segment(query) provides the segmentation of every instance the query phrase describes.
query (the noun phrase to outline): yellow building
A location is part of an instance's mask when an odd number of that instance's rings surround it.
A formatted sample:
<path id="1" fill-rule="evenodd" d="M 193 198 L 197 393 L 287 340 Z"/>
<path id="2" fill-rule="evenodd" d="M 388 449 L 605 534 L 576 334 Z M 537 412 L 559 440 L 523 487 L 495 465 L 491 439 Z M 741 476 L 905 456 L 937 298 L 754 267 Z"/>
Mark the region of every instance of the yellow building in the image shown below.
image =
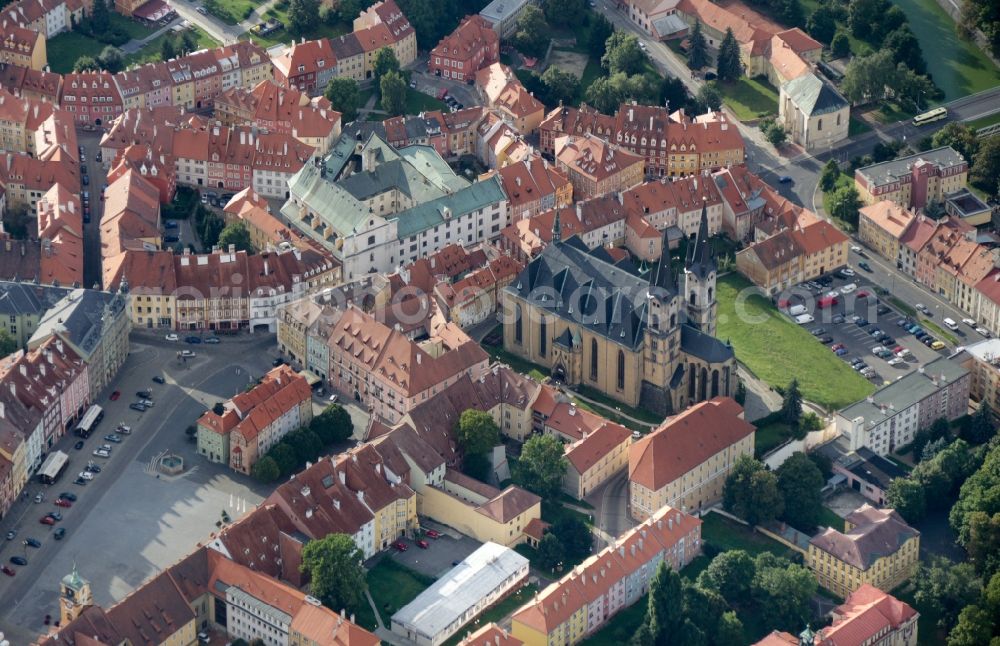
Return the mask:
<path id="1" fill-rule="evenodd" d="M 577 582 L 573 581 L 565 581 L 549 586 L 539 593 L 530 605 L 524 607 L 512 617 L 512 635 L 523 642 L 524 646 L 560 646 L 580 642 L 586 633 L 588 624 L 587 617 L 588 605 Z"/>
<path id="2" fill-rule="evenodd" d="M 364 47 L 372 56 L 378 47 L 388 46 L 392 49 L 401 67 L 404 68 L 415 60 L 417 52 L 416 34 L 414 29 L 394 0 L 381 0 L 359 14 L 353 21 L 353 32 L 363 41 L 363 46 L 375 40 L 376 46 Z M 373 55 L 366 63 L 366 76 L 371 77 Z"/>
<path id="3" fill-rule="evenodd" d="M 304 364 L 307 356 L 307 330 L 315 322 L 322 312 L 322 307 L 318 305 L 311 299 L 297 299 L 279 308 L 277 319 L 277 339 L 280 351 L 287 354 L 294 360 Z"/>
<path id="4" fill-rule="evenodd" d="M 555 157 L 559 168 L 565 172 L 573 187 L 573 194 L 580 200 L 592 198 L 611 193 L 623 192 L 643 182 L 645 161 L 643 157 L 628 150 L 611 144 L 601 138 L 588 134 L 582 137 L 569 135 L 557 138 L 555 142 Z"/>
<path id="5" fill-rule="evenodd" d="M 11 24 L 6 24 L 0 37 L 0 63 L 16 65 L 38 71 L 44 70 L 47 65 L 46 41 L 43 32 L 21 27 Z"/>
<path id="6" fill-rule="evenodd" d="M 737 252 L 736 259 L 737 270 L 769 294 L 775 294 L 794 285 L 813 279 L 848 264 L 849 238 L 827 221 L 816 219 L 808 225 L 784 229 L 767 238 L 754 243 Z"/>
<path id="7" fill-rule="evenodd" d="M 883 257 L 893 262 L 899 258 L 900 239 L 913 221 L 916 216 L 913 212 L 890 200 L 883 200 L 876 203 L 868 205 L 860 209 L 858 233 L 860 240 Z"/>
<path id="8" fill-rule="evenodd" d="M 5 503 L 13 502 L 21 491 L 28 478 L 27 465 L 26 461 L 28 445 L 27 436 L 29 429 L 24 429 L 25 438 L 11 426 L 0 429 L 0 456 L 11 463 L 9 497 L 0 496 L 0 512 L 6 512 Z"/>
<path id="9" fill-rule="evenodd" d="M 755 426 L 745 421 L 742 407 L 731 398 L 719 397 L 697 405 L 663 423 L 659 428 L 634 443 L 629 452 L 629 483 L 630 515 L 637 520 L 643 520 L 666 505 L 689 513 L 721 501 L 725 480 L 738 458 L 743 455 L 753 455 Z"/>
<path id="10" fill-rule="evenodd" d="M 943 203 L 946 195 L 965 187 L 968 175 L 968 162 L 956 151 L 950 147 L 943 147 L 860 168 L 855 171 L 855 185 L 864 204 L 872 204 L 884 200 L 890 200 L 906 208 L 921 209 L 933 202 Z"/>
<path id="11" fill-rule="evenodd" d="M 806 564 L 814 572 L 820 585 L 840 597 L 846 597 L 863 585 L 868 584 L 882 590 L 891 590 L 908 580 L 914 574 L 918 564 L 920 533 L 906 524 L 900 515 L 892 509 L 880 510 L 866 504 L 846 518 L 847 533 L 843 533 L 829 527 L 812 538 L 806 556 Z"/>
<path id="12" fill-rule="evenodd" d="M 562 482 L 563 491 L 573 498 L 582 499 L 596 488 L 627 467 L 629 456 L 629 447 L 632 441 L 632 433 L 627 429 L 612 422 L 607 422 L 592 433 L 587 434 L 581 439 L 565 447 L 565 457 L 568 464 Z"/>
<path id="13" fill-rule="evenodd" d="M 696 240 L 689 244 L 683 277 L 676 279 L 668 260 L 641 277 L 622 270 L 601 256 L 603 246 L 591 253 L 577 236 L 563 241 L 558 216 L 554 219 L 552 239 L 556 241 L 546 246 L 504 292 L 504 348 L 515 355 L 551 369 L 552 374 L 570 385 L 585 384 L 618 401 L 666 416 L 680 411 L 692 404 L 718 396 L 730 396 L 736 389 L 735 358 L 732 347 L 714 338 L 716 315 L 716 261 L 709 242 L 707 214 L 704 208 Z"/>
<path id="14" fill-rule="evenodd" d="M 451 469 L 447 469 L 440 487 L 426 486 L 420 492 L 421 514 L 450 527 L 481 542 L 491 541 L 508 547 L 512 547 L 526 540 L 525 529 L 531 521 L 541 517 L 541 498 L 515 486 L 509 486 L 502 491 Z"/>

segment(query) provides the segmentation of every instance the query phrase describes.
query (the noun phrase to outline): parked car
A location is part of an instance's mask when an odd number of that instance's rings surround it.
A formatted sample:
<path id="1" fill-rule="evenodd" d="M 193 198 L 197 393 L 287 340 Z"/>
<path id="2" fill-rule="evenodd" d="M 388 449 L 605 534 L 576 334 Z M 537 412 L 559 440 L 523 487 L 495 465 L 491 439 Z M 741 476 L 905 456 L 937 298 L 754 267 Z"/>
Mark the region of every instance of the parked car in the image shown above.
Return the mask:
<path id="1" fill-rule="evenodd" d="M 429 547 L 429 543 L 425 540 L 421 539 L 416 541 L 417 546 L 422 549 L 428 549 Z"/>
<path id="2" fill-rule="evenodd" d="M 855 323 L 858 327 L 865 327 L 869 325 L 869 321 L 862 317 L 856 320 Z"/>
<path id="3" fill-rule="evenodd" d="M 840 288 L 840 293 L 845 295 L 854 291 L 858 288 L 856 283 L 849 283 Z"/>
<path id="4" fill-rule="evenodd" d="M 819 339 L 821 343 L 825 344 L 829 344 L 833 342 L 833 337 L 829 336 L 824 336 Z"/>
<path id="5" fill-rule="evenodd" d="M 272 362 L 272 366 L 276 367 L 284 364 L 285 360 L 281 357 L 276 357 Z"/>
<path id="6" fill-rule="evenodd" d="M 70 492 L 61 492 L 57 497 L 73 502 L 77 501 L 77 496 Z"/>
<path id="7" fill-rule="evenodd" d="M 212 336 L 204 338 L 204 343 L 209 344 L 219 344 L 221 341 L 218 337 Z"/>
<path id="8" fill-rule="evenodd" d="M 111 401 L 115 401 L 120 397 L 121 393 L 119 390 L 115 390 L 110 394 L 109 398 Z"/>
<path id="9" fill-rule="evenodd" d="M 876 311 L 879 316 L 888 314 L 891 310 L 887 306 L 883 305 L 879 305 Z"/>
<path id="10" fill-rule="evenodd" d="M 837 324 L 841 324 L 845 322 L 845 317 L 842 315 L 835 315 L 831 320 L 832 323 Z"/>
<path id="11" fill-rule="evenodd" d="M 938 340 L 934 340 L 930 345 L 931 349 L 936 350 L 941 350 L 945 348 L 946 347 L 944 343 L 942 341 Z"/>
<path id="12" fill-rule="evenodd" d="M 40 518 L 39 523 L 42 524 L 52 526 L 56 524 L 55 520 L 49 516 L 44 516 Z"/>
<path id="13" fill-rule="evenodd" d="M 434 530 L 427 530 L 425 533 L 426 536 L 433 539 L 436 539 L 440 537 L 440 533 Z"/>
<path id="14" fill-rule="evenodd" d="M 401 552 L 403 552 L 407 551 L 408 547 L 405 542 L 400 541 L 398 541 L 392 546 L 396 549 Z"/>
<path id="15" fill-rule="evenodd" d="M 927 306 L 922 303 L 918 303 L 915 305 L 915 309 L 926 315 L 930 315 L 930 311 L 927 307 Z"/>
<path id="16" fill-rule="evenodd" d="M 86 470 L 79 473 L 78 477 L 89 481 L 94 479 L 94 474 Z"/>
<path id="17" fill-rule="evenodd" d="M 202 343 L 202 339 L 200 337 L 196 336 L 188 336 L 185 338 L 185 342 L 191 344 L 198 344 Z"/>
<path id="18" fill-rule="evenodd" d="M 148 399 L 144 399 L 137 403 L 139 403 L 146 407 L 146 408 L 150 408 L 154 406 L 155 404 L 156 403 L 152 400 Z"/>
<path id="19" fill-rule="evenodd" d="M 129 405 L 129 409 L 135 410 L 139 412 L 144 412 L 148 409 L 145 406 L 140 403 L 134 402 Z"/>
<path id="20" fill-rule="evenodd" d="M 989 338 L 991 336 L 990 335 L 989 331 L 985 328 L 981 326 L 975 328 L 975 331 L 982 336 Z"/>
<path id="21" fill-rule="evenodd" d="M 167 220 L 163 226 L 167 229 L 171 229 L 178 228 L 178 225 L 179 226 L 177 222 L 173 220 Z"/>
<path id="22" fill-rule="evenodd" d="M 74 479 L 74 484 L 81 486 L 87 485 L 88 481 L 84 479 L 78 477 L 75 481 Z"/>
<path id="23" fill-rule="evenodd" d="M 858 263 L 858 267 L 862 269 L 867 272 L 871 273 L 873 271 L 870 265 L 866 262 L 862 261 Z"/>
<path id="24" fill-rule="evenodd" d="M 973 328 L 977 327 L 976 323 L 973 319 L 969 318 L 964 318 L 960 321 L 965 324 Z"/>
<path id="25" fill-rule="evenodd" d="M 76 442 L 74 446 L 76 450 L 82 450 L 85 444 L 83 440 L 80 440 Z"/>
<path id="26" fill-rule="evenodd" d="M 196 353 L 190 350 L 184 350 L 180 353 L 182 357 L 187 358 L 192 358 L 196 357 Z"/>
<path id="27" fill-rule="evenodd" d="M 59 507 L 68 508 L 72 507 L 72 502 L 63 498 L 57 498 L 54 504 Z"/>
<path id="28" fill-rule="evenodd" d="M 848 352 L 849 351 L 845 348 L 841 348 L 834 351 L 837 356 L 843 356 L 847 354 Z"/>
<path id="29" fill-rule="evenodd" d="M 173 333 L 170 333 L 165 336 L 166 341 L 178 341 L 179 339 L 178 335 Z"/>
<path id="30" fill-rule="evenodd" d="M 895 366 L 904 363 L 904 359 L 900 357 L 896 356 L 888 360 L 888 365 L 893 366 Z"/>
<path id="31" fill-rule="evenodd" d="M 837 343 L 831 346 L 831 350 L 835 351 L 846 347 L 843 343 Z"/>
<path id="32" fill-rule="evenodd" d="M 13 556 L 10 558 L 10 562 L 16 565 L 23 566 L 27 566 L 28 562 L 24 557 L 18 556 Z"/>
<path id="33" fill-rule="evenodd" d="M 6 540 L 12 540 L 16 537 L 17 533 L 17 529 L 13 529 L 9 531 L 8 531 L 6 535 Z"/>
<path id="34" fill-rule="evenodd" d="M 166 243 L 175 243 L 179 242 L 179 237 L 175 235 L 165 235 L 163 238 L 163 242 Z"/>
<path id="35" fill-rule="evenodd" d="M 110 434 L 104 435 L 104 439 L 110 442 L 115 443 L 122 443 L 123 439 L 120 435 L 114 433 Z"/>
<path id="36" fill-rule="evenodd" d="M 110 452 L 102 448 L 103 449 L 97 449 L 92 452 L 93 455 L 98 457 L 105 458 L 110 458 Z"/>
<path id="37" fill-rule="evenodd" d="M 153 381 L 159 384 L 165 384 L 165 378 L 159 375 L 156 375 L 152 377 Z"/>
<path id="38" fill-rule="evenodd" d="M 819 327 L 815 328 L 814 328 L 809 332 L 814 336 L 822 336 L 826 332 L 825 328 Z"/>
<path id="39" fill-rule="evenodd" d="M 132 431 L 131 427 L 122 423 L 120 423 L 116 428 L 116 432 L 125 435 L 131 435 Z"/>
<path id="40" fill-rule="evenodd" d="M 63 527 L 61 527 L 56 529 L 53 533 L 53 538 L 56 540 L 62 540 L 66 533 L 66 529 Z"/>
<path id="41" fill-rule="evenodd" d="M 891 346 L 895 344 L 895 339 L 888 335 L 884 334 L 881 339 L 881 342 L 887 346 Z"/>
<path id="42" fill-rule="evenodd" d="M 12 577 L 16 575 L 15 570 L 6 565 L 0 565 L 0 571 L 7 575 Z"/>
<path id="43" fill-rule="evenodd" d="M 41 542 L 36 539 L 30 537 L 24 540 L 24 544 L 33 548 L 37 549 L 41 547 Z"/>
<path id="44" fill-rule="evenodd" d="M 88 473 L 97 474 L 101 472 L 102 468 L 96 464 L 90 461 L 85 469 Z"/>

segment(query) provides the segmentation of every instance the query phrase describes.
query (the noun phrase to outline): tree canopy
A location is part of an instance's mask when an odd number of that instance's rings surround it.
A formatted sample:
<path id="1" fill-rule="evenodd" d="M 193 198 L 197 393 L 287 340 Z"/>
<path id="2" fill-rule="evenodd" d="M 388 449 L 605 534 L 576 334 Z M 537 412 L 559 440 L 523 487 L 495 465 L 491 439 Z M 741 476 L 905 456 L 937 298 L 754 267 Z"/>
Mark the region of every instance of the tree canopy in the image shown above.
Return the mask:
<path id="1" fill-rule="evenodd" d="M 288 24 L 286 27 L 290 34 L 296 37 L 304 36 L 308 34 L 320 24 L 319 5 L 319 0 L 290 0 L 288 11 Z"/>
<path id="2" fill-rule="evenodd" d="M 237 251 L 245 251 L 249 254 L 253 254 L 257 251 L 252 244 L 249 231 L 246 225 L 243 221 L 238 220 L 232 222 L 224 227 L 219 235 L 218 244 L 221 249 L 228 249 L 228 245 L 234 245 Z"/>
<path id="3" fill-rule="evenodd" d="M 720 46 L 717 58 L 717 74 L 719 79 L 725 81 L 731 81 L 739 79 L 743 73 L 743 65 L 740 54 L 739 46 L 731 28 L 727 28 L 725 36 Z"/>
<path id="4" fill-rule="evenodd" d="M 383 110 L 387 112 L 390 116 L 397 116 L 403 114 L 406 108 L 406 99 L 407 85 L 405 80 L 401 74 L 397 71 L 389 71 L 383 75 L 379 83 L 380 93 L 380 104 Z"/>
<path id="5" fill-rule="evenodd" d="M 784 502 L 774 473 L 766 470 L 763 463 L 748 455 L 741 455 L 736 461 L 724 484 L 724 509 L 742 518 L 752 525 L 755 525 L 772 520 L 784 512 Z"/>
<path id="6" fill-rule="evenodd" d="M 344 442 L 352 436 L 354 428 L 352 420 L 347 410 L 337 403 L 329 406 L 321 413 L 313 418 L 310 424 L 310 429 L 317 434 L 323 443 L 328 445 L 338 442 Z"/>
<path id="7" fill-rule="evenodd" d="M 602 65 L 611 75 L 619 72 L 629 75 L 640 73 L 643 68 L 643 64 L 646 59 L 646 55 L 640 47 L 638 39 L 634 34 L 619 30 L 614 32 L 607 40 L 605 46 L 605 52 L 601 60 Z"/>
<path id="8" fill-rule="evenodd" d="M 568 463 L 564 455 L 564 446 L 555 436 L 548 434 L 540 434 L 531 436 L 524 444 L 516 467 L 516 479 L 521 486 L 545 498 L 555 497 L 559 494 Z"/>
<path id="9" fill-rule="evenodd" d="M 704 36 L 700 20 L 697 19 L 689 37 L 688 64 L 689 68 L 693 70 L 700 70 L 708 65 L 709 59 L 707 42 Z"/>
<path id="10" fill-rule="evenodd" d="M 357 116 L 357 112 L 360 105 L 360 94 L 357 82 L 353 78 L 334 78 L 330 80 L 323 95 L 331 102 L 331 107 L 342 114 L 342 120 L 346 123 L 354 120 Z"/>
<path id="11" fill-rule="evenodd" d="M 811 459 L 803 452 L 794 452 L 776 471 L 778 486 L 784 501 L 784 512 L 782 518 L 792 526 L 806 532 L 810 532 L 817 526 L 820 517 L 819 512 L 822 507 L 821 491 L 825 482 L 821 471 Z"/>
<path id="12" fill-rule="evenodd" d="M 529 56 L 540 57 L 544 55 L 550 40 L 550 31 L 543 12 L 539 7 L 533 4 L 528 4 L 521 13 L 517 21 L 514 39 L 518 49 Z"/>
<path id="13" fill-rule="evenodd" d="M 0 329 L 0 356 L 5 357 L 14 352 L 18 349 L 18 344 L 15 338 L 5 329 Z"/>
<path id="14" fill-rule="evenodd" d="M 475 454 L 484 455 L 500 442 L 500 429 L 489 413 L 475 409 L 467 409 L 461 414 L 455 429 L 456 438 L 463 451 L 467 454 Z"/>
<path id="15" fill-rule="evenodd" d="M 367 586 L 363 563 L 364 555 L 348 534 L 335 533 L 316 540 L 309 541 L 302 551 L 302 562 L 300 569 L 311 577 L 310 587 L 312 594 L 326 606 L 337 611 L 346 609 L 352 612 L 357 611 L 365 603 L 364 592 Z"/>

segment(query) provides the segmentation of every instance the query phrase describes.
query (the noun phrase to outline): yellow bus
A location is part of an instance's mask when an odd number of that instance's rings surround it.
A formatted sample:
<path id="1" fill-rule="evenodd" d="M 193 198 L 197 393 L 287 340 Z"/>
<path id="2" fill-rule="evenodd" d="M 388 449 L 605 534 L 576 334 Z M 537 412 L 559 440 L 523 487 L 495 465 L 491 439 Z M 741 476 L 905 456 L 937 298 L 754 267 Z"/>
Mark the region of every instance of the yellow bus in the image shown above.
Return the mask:
<path id="1" fill-rule="evenodd" d="M 919 126 L 946 118 L 948 113 L 946 108 L 942 107 L 939 107 L 915 116 L 912 121 L 914 126 Z"/>

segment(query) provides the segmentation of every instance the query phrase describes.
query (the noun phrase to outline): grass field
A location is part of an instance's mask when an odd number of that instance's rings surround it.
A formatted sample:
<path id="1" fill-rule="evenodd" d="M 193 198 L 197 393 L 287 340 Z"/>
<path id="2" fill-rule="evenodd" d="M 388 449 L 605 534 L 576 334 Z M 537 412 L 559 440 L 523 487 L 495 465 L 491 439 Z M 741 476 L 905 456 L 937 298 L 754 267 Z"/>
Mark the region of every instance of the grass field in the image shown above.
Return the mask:
<path id="1" fill-rule="evenodd" d="M 831 510 L 825 506 L 821 506 L 819 514 L 820 514 L 819 526 L 824 527 L 830 527 L 839 531 L 843 532 L 845 527 L 843 519 Z"/>
<path id="2" fill-rule="evenodd" d="M 125 66 L 138 65 L 162 60 L 161 51 L 163 41 L 168 38 L 172 37 L 178 40 L 178 35 L 171 32 L 166 32 L 151 41 L 142 49 L 135 53 L 125 57 Z M 201 29 L 192 25 L 191 29 L 193 30 L 197 38 L 197 44 L 199 48 L 209 48 L 219 46 L 218 42 Z"/>
<path id="3" fill-rule="evenodd" d="M 947 102 L 1000 84 L 1000 71 L 978 48 L 975 44 L 964 41 L 956 33 L 954 20 L 933 0 L 896 0 L 896 4 L 907 14 L 909 26 L 920 43 L 928 69 L 934 81 L 944 92 Z"/>
<path id="4" fill-rule="evenodd" d="M 92 56 L 96 59 L 106 45 L 94 39 L 75 31 L 62 33 L 47 41 L 46 46 L 48 60 L 51 71 L 62 74 L 71 72 L 76 61 L 83 56 Z"/>
<path id="5" fill-rule="evenodd" d="M 874 390 L 874 386 L 841 361 L 825 346 L 819 343 L 802 327 L 797 325 L 784 315 L 767 299 L 759 293 L 740 293 L 753 285 L 740 275 L 733 273 L 718 280 L 718 313 L 717 338 L 731 340 L 738 359 L 747 366 L 761 379 L 772 386 L 785 387 L 793 378 L 798 380 L 804 398 L 829 409 L 839 408 L 864 398 Z"/>
<path id="6" fill-rule="evenodd" d="M 334 26 L 321 22 L 313 26 L 305 36 L 307 40 L 319 38 L 333 38 L 351 32 L 351 25 L 345 22 L 338 22 Z M 289 43 L 294 39 L 285 29 L 281 29 L 262 37 L 248 32 L 248 35 L 252 41 L 266 48 L 281 43 Z M 280 20 L 285 26 L 289 23 L 287 9 L 281 9 L 275 6 L 264 13 L 265 18 Z"/>
<path id="7" fill-rule="evenodd" d="M 433 579 L 415 572 L 401 565 L 387 555 L 367 573 L 367 582 L 369 591 L 379 610 L 384 622 L 388 623 L 389 617 L 413 599 L 433 583 Z M 357 623 L 369 630 L 374 630 L 376 622 L 368 604 L 364 604 L 357 614 Z"/>
<path id="8" fill-rule="evenodd" d="M 415 115 L 425 111 L 440 110 L 447 110 L 444 103 L 436 98 L 407 87 L 406 102 L 406 114 L 411 115 Z"/>
<path id="9" fill-rule="evenodd" d="M 760 533 L 755 532 L 750 528 L 740 524 L 718 513 L 709 513 L 702 517 L 702 537 L 705 542 L 711 545 L 719 551 L 738 550 L 743 550 L 752 556 L 765 552 L 770 552 L 778 556 L 788 557 L 791 550 L 778 542 Z"/>
<path id="10" fill-rule="evenodd" d="M 109 19 L 112 26 L 125 32 L 133 39 L 142 39 L 152 34 L 155 30 L 135 20 L 132 20 L 120 14 L 113 12 L 109 12 Z"/>
<path id="11" fill-rule="evenodd" d="M 853 137 L 868 131 L 872 128 L 864 121 L 851 116 L 849 124 L 849 137 Z"/>
<path id="12" fill-rule="evenodd" d="M 716 86 L 722 94 L 724 102 L 741 121 L 747 121 L 770 115 L 776 115 L 778 111 L 778 91 L 763 78 L 751 78 L 742 77 L 738 81 L 717 83 Z"/>
<path id="13" fill-rule="evenodd" d="M 913 317 L 916 316 L 916 310 L 909 304 L 896 297 L 890 297 L 889 299 L 893 306 L 906 315 Z"/>
<path id="14" fill-rule="evenodd" d="M 773 422 L 757 428 L 755 434 L 755 455 L 761 457 L 765 455 L 775 448 L 784 443 L 792 434 L 791 428 L 785 422 Z"/>

